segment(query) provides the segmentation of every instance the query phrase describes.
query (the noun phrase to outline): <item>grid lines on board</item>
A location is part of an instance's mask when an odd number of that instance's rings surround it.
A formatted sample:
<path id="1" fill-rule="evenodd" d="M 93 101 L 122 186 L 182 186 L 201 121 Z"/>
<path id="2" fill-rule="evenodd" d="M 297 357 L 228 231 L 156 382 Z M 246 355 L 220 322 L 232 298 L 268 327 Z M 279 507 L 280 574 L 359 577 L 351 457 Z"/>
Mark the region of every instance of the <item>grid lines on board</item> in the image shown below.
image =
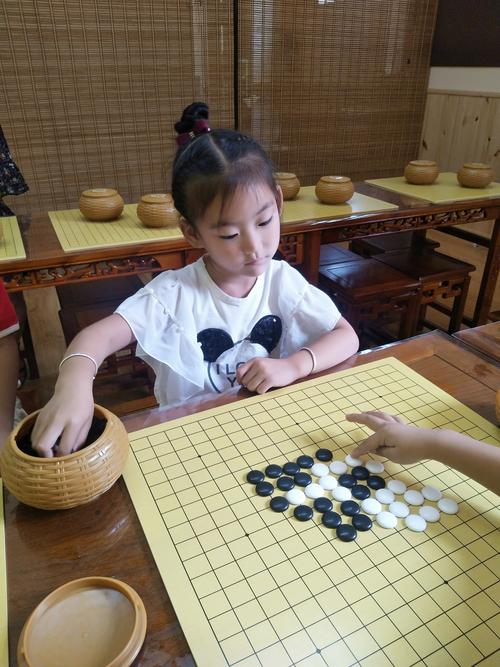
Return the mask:
<path id="1" fill-rule="evenodd" d="M 280 666 L 289 665 L 456 665 L 494 664 L 496 651 L 500 652 L 500 550 L 498 497 L 475 482 L 437 462 L 427 461 L 404 467 L 387 461 L 385 476 L 401 478 L 411 489 L 427 483 L 438 487 L 461 504 L 458 515 L 444 515 L 420 534 L 403 527 L 400 520 L 395 531 L 375 526 L 354 542 L 344 543 L 320 523 L 318 513 L 307 523 L 295 520 L 291 511 L 276 514 L 269 509 L 269 499 L 255 495 L 255 487 L 246 481 L 246 472 L 315 452 L 320 447 L 332 449 L 335 458 L 343 458 L 366 434 L 366 429 L 343 419 L 346 412 L 378 409 L 399 414 L 417 426 L 451 428 L 497 444 L 499 430 L 397 360 L 389 359 L 313 380 L 131 434 L 131 457 L 124 477 L 161 574 L 198 665 Z"/>

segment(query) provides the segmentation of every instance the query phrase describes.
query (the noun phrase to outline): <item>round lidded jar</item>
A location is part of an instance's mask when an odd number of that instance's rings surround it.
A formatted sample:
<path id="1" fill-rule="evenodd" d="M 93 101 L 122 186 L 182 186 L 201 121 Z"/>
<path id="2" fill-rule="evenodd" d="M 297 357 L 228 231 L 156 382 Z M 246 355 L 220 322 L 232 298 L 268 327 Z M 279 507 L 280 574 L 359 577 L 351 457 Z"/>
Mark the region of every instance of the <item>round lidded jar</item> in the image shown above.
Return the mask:
<path id="1" fill-rule="evenodd" d="M 82 214 L 87 220 L 101 222 L 116 220 L 121 215 L 124 205 L 123 199 L 116 190 L 109 188 L 94 188 L 82 192 L 79 202 L 79 207 Z"/>
<path id="2" fill-rule="evenodd" d="M 157 228 L 178 226 L 180 215 L 174 205 L 171 194 L 157 193 L 159 194 L 147 194 L 142 196 L 137 208 L 137 215 L 139 219 L 145 226 Z"/>
<path id="3" fill-rule="evenodd" d="M 457 181 L 463 186 L 473 188 L 483 188 L 490 184 L 493 179 L 493 171 L 490 164 L 471 162 L 469 163 L 464 163 L 457 172 Z"/>
<path id="4" fill-rule="evenodd" d="M 283 172 L 275 172 L 274 175 L 276 183 L 281 187 L 283 194 L 283 200 L 289 200 L 294 199 L 297 195 L 300 189 L 300 182 L 298 178 L 295 174 L 291 173 Z"/>
<path id="5" fill-rule="evenodd" d="M 143 602 L 135 590 L 123 582 L 107 577 L 88 577 L 68 582 L 55 590 L 42 600 L 27 620 L 19 638 L 17 653 L 19 667 L 52 667 L 56 665 L 71 665 L 75 667 L 87 667 L 91 665 L 105 667 L 129 667 L 141 649 L 146 634 L 147 618 Z"/>
<path id="6" fill-rule="evenodd" d="M 315 190 L 316 197 L 323 203 L 328 204 L 339 204 L 347 202 L 354 195 L 354 186 L 350 178 L 345 176 L 324 176 L 316 183 Z"/>
<path id="7" fill-rule="evenodd" d="M 436 162 L 428 160 L 413 160 L 407 164 L 404 170 L 404 175 L 407 181 L 412 184 L 423 185 L 428 185 L 434 183 L 439 173 L 439 170 Z"/>

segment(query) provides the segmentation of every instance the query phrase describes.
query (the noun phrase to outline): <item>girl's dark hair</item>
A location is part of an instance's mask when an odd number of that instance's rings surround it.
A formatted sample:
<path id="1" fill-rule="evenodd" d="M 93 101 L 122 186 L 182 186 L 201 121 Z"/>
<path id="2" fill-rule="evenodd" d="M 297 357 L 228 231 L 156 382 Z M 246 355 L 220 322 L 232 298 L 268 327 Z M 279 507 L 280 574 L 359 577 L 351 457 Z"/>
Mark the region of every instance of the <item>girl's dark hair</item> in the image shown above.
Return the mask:
<path id="1" fill-rule="evenodd" d="M 257 182 L 268 185 L 274 194 L 277 190 L 273 174 L 273 166 L 269 157 L 260 144 L 250 137 L 239 132 L 227 129 L 215 129 L 195 136 L 180 147 L 174 159 L 172 178 L 172 194 L 176 208 L 185 219 L 192 225 L 202 216 L 207 208 L 217 195 L 221 195 L 223 201 L 239 187 L 249 187 Z M 181 119 L 174 126 L 177 134 L 192 133 L 195 127 L 195 122 L 203 119 L 208 120 L 208 106 L 200 101 L 185 107 Z"/>

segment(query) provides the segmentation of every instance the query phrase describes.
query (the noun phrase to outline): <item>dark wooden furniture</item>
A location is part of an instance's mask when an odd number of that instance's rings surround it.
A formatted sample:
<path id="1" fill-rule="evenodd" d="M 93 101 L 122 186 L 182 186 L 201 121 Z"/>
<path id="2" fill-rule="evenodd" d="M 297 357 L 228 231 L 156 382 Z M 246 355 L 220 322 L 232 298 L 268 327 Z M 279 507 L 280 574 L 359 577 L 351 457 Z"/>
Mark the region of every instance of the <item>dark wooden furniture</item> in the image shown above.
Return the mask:
<path id="1" fill-rule="evenodd" d="M 148 616 L 146 641 L 133 667 L 194 667 L 188 647 L 146 541 L 123 481 L 119 480 L 111 490 L 87 506 L 59 512 L 47 512 L 20 505 L 6 490 L 4 496 L 7 560 L 10 667 L 16 666 L 16 646 L 23 624 L 35 606 L 53 589 L 72 579 L 92 575 L 113 576 L 125 581 L 135 588 L 144 601 Z M 444 334 L 434 332 L 360 355 L 355 355 L 336 368 L 340 370 L 391 356 L 396 357 L 495 424 L 495 391 L 500 385 L 500 368 L 486 357 Z M 219 396 L 209 402 L 192 401 L 173 409 L 155 409 L 131 415 L 124 420 L 128 430 L 132 431 L 231 401 L 236 401 L 249 395 L 242 390 L 239 394 Z"/>
<path id="2" fill-rule="evenodd" d="M 335 244 L 323 244 L 320 248 L 320 259 L 319 263 L 320 267 L 336 264 L 357 261 L 362 261 L 362 257 L 351 251 Z"/>
<path id="3" fill-rule="evenodd" d="M 351 324 L 358 334 L 363 348 L 367 342 L 368 327 L 373 326 L 379 331 L 386 325 L 398 319 L 399 324 L 399 339 L 409 338 L 414 332 L 420 298 L 419 291 L 420 286 L 419 281 L 411 278 L 396 270 L 370 259 L 361 259 L 357 261 L 327 265 L 320 267 L 319 286 L 330 295 L 342 314 Z"/>
<path id="4" fill-rule="evenodd" d="M 472 348 L 488 356 L 498 363 L 500 363 L 500 322 L 496 322 L 482 326 L 457 332 L 452 335 Z"/>
<path id="5" fill-rule="evenodd" d="M 413 247 L 417 249 L 434 249 L 439 247 L 439 243 L 426 238 L 422 233 L 410 231 L 387 235 L 377 236 L 370 238 L 353 240 L 350 245 L 350 249 L 355 253 L 367 258 L 384 253 L 398 252 Z"/>
<path id="6" fill-rule="evenodd" d="M 472 321 L 476 324 L 483 324 L 487 322 L 497 278 L 500 271 L 500 198 L 480 199 L 437 205 L 382 189 L 364 182 L 357 182 L 355 191 L 398 205 L 398 210 L 316 220 L 308 219 L 283 225 L 280 251 L 290 263 L 301 267 L 305 276 L 314 283 L 318 281 L 320 245 L 411 230 L 439 229 L 483 220 L 495 220 L 483 277 Z M 7 288 L 14 291 L 96 279 L 106 279 L 114 277 L 181 267 L 198 255 L 190 248 L 185 240 L 139 243 L 123 246 L 64 253 L 47 215 L 20 217 L 20 226 L 27 256 L 25 260 L 0 261 L 0 273 L 4 278 Z"/>
<path id="7" fill-rule="evenodd" d="M 470 279 L 470 273 L 476 269 L 473 265 L 454 259 L 433 251 L 419 250 L 412 248 L 398 253 L 384 253 L 375 256 L 376 261 L 393 268 L 420 282 L 419 314 L 415 331 L 420 331 L 423 326 L 427 305 L 436 305 L 439 299 L 453 299 L 448 331 L 450 334 L 458 330 L 461 325 Z"/>

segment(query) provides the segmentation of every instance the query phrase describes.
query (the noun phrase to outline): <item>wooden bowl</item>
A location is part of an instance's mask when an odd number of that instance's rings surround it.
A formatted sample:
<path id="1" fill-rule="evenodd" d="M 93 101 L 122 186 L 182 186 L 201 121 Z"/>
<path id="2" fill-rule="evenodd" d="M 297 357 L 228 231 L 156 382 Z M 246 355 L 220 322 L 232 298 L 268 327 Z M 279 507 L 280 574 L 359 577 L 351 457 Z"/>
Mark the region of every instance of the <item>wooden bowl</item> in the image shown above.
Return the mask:
<path id="1" fill-rule="evenodd" d="M 483 188 L 489 185 L 493 179 L 493 171 L 490 164 L 470 162 L 472 163 L 464 163 L 457 172 L 457 181 L 463 186 L 473 188 Z"/>
<path id="2" fill-rule="evenodd" d="M 427 160 L 413 160 L 407 164 L 404 170 L 404 175 L 407 181 L 412 184 L 423 185 L 428 185 L 433 183 L 436 179 L 439 173 L 439 170 L 436 162 Z"/>
<path id="3" fill-rule="evenodd" d="M 298 178 L 295 174 L 291 173 L 281 172 L 275 172 L 274 175 L 276 184 L 280 186 L 283 193 L 283 200 L 289 200 L 294 199 L 300 191 L 300 182 Z"/>
<path id="4" fill-rule="evenodd" d="M 116 220 L 121 214 L 125 203 L 116 190 L 107 188 L 95 188 L 82 192 L 79 202 L 79 207 L 82 214 L 87 220 L 102 222 Z"/>
<path id="5" fill-rule="evenodd" d="M 338 204 L 347 202 L 354 195 L 354 185 L 349 177 L 341 176 L 323 176 L 317 183 L 315 187 L 315 192 L 316 196 L 322 203 L 329 204 Z"/>
<path id="6" fill-rule="evenodd" d="M 157 228 L 166 227 L 177 227 L 181 216 L 174 205 L 172 196 L 169 194 L 147 194 L 142 196 L 137 208 L 137 215 L 139 219 L 145 226 Z"/>
<path id="7" fill-rule="evenodd" d="M 30 444 L 30 435 L 39 411 L 30 414 L 12 431 L 0 455 L 0 470 L 5 486 L 21 503 L 41 509 L 65 509 L 78 506 L 89 502 L 109 489 L 122 473 L 128 453 L 129 446 L 127 432 L 118 417 L 103 407 L 95 405 L 93 425 L 89 434 L 89 444 L 81 449 L 69 455 L 44 459 L 34 454 Z"/>
<path id="8" fill-rule="evenodd" d="M 139 652 L 146 634 L 147 616 L 142 600 L 132 587 L 114 578 L 93 576 L 71 581 L 56 589 L 40 602 L 25 623 L 18 642 L 17 655 L 19 667 L 52 667 L 56 665 L 98 665 L 102 667 L 130 667 Z"/>

